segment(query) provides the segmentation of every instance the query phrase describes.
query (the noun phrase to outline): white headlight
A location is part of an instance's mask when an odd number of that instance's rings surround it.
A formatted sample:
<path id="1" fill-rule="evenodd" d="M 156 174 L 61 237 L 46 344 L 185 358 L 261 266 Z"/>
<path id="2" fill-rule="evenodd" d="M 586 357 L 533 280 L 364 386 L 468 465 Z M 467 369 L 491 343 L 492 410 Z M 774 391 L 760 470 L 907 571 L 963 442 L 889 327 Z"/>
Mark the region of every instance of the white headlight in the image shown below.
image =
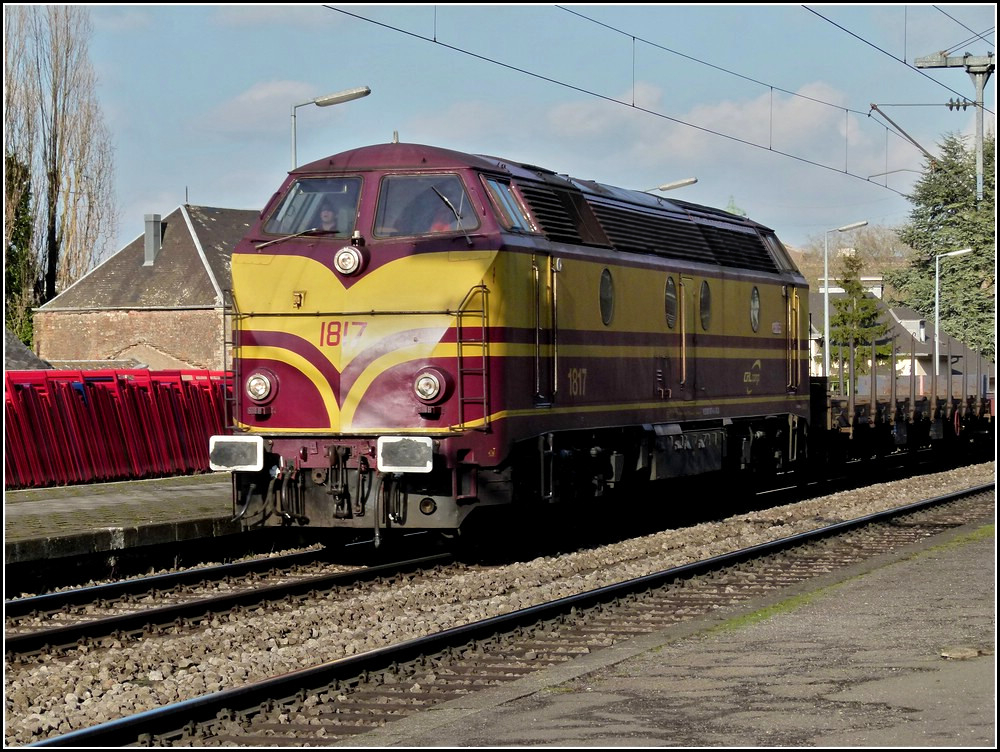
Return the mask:
<path id="1" fill-rule="evenodd" d="M 347 275 L 353 274 L 359 270 L 362 263 L 362 258 L 360 252 L 355 248 L 350 246 L 346 246 L 337 251 L 334 261 L 335 266 L 340 273 Z"/>
<path id="2" fill-rule="evenodd" d="M 414 385 L 415 394 L 422 400 L 427 401 L 433 400 L 439 396 L 441 391 L 441 382 L 436 374 L 429 372 L 424 372 L 417 376 Z"/>
<path id="3" fill-rule="evenodd" d="M 252 374 L 247 380 L 246 385 L 246 393 L 253 399 L 257 401 L 265 400 L 269 396 L 272 387 L 270 379 L 260 372 Z"/>

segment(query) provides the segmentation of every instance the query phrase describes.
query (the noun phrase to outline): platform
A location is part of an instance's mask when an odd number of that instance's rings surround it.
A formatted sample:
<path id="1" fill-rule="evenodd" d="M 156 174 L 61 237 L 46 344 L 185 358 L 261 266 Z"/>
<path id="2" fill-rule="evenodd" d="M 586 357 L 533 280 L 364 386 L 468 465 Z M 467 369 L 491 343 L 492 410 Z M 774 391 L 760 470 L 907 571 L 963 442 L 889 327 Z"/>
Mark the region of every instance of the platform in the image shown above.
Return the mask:
<path id="1" fill-rule="evenodd" d="M 5 564 L 88 554 L 239 532 L 239 524 L 232 521 L 231 480 L 228 472 L 187 476 L 13 491 L 4 493 Z"/>
<path id="2" fill-rule="evenodd" d="M 995 529 L 989 524 L 967 526 L 882 558 L 795 586 L 769 599 L 621 643 L 499 687 L 481 691 L 342 742 L 341 746 L 431 748 L 717 747 L 739 749 L 762 747 L 996 748 Z"/>

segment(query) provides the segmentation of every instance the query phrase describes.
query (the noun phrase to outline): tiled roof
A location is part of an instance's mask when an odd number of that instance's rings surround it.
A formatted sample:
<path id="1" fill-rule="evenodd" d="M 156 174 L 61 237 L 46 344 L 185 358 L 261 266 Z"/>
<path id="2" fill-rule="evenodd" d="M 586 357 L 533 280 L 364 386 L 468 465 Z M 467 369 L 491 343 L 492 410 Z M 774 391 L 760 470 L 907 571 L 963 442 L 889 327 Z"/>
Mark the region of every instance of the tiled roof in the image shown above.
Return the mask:
<path id="1" fill-rule="evenodd" d="M 51 365 L 37 356 L 18 339 L 10 330 L 5 328 L 4 359 L 4 370 L 29 370 L 50 369 Z"/>
<path id="2" fill-rule="evenodd" d="M 52 370 L 74 370 L 85 371 L 108 370 L 148 370 L 148 365 L 135 359 L 110 359 L 106 360 L 51 360 L 51 366 Z"/>
<path id="3" fill-rule="evenodd" d="M 143 308 L 214 307 L 222 303 L 220 291 L 230 286 L 230 259 L 233 248 L 260 213 L 255 210 L 239 210 L 185 205 L 178 208 L 162 219 L 162 246 L 152 266 L 145 266 L 145 236 L 141 235 L 38 310 L 44 311 L 123 308 Z"/>
<path id="4" fill-rule="evenodd" d="M 260 211 L 224 209 L 218 208 L 187 206 L 188 213 L 208 263 L 217 282 L 222 291 L 230 286 L 231 274 L 231 257 L 234 246 L 248 231 L 251 225 L 259 217 Z"/>

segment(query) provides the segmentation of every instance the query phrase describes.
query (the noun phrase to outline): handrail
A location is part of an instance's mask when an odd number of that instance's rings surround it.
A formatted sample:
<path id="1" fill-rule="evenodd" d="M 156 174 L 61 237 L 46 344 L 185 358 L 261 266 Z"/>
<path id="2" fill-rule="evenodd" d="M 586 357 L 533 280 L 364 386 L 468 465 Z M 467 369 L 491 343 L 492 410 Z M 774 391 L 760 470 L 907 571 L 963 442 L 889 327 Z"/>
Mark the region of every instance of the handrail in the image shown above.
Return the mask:
<path id="1" fill-rule="evenodd" d="M 686 341 L 686 312 L 687 304 L 686 287 L 683 276 L 679 276 L 680 299 L 681 303 L 680 310 L 680 340 L 681 362 L 681 370 L 679 384 L 686 385 L 687 376 Z"/>
<path id="2" fill-rule="evenodd" d="M 233 373 L 232 390 L 225 395 L 225 403 L 228 407 L 226 418 L 226 429 L 231 431 L 238 430 L 237 422 L 239 394 L 239 386 L 242 382 L 241 375 L 241 358 L 236 357 L 236 352 L 239 347 L 241 314 L 232 290 L 223 290 L 223 361 L 224 371 Z M 229 361 L 230 349 L 232 347 L 232 369 Z"/>
<path id="3" fill-rule="evenodd" d="M 460 304 L 456 313 L 456 324 L 457 390 L 459 418 L 458 425 L 451 428 L 464 429 L 467 422 L 465 410 L 466 403 L 474 401 L 481 404 L 483 413 L 483 425 L 481 430 L 487 430 L 490 423 L 489 396 L 489 367 L 488 288 L 484 283 L 473 287 L 468 291 Z M 463 336 L 463 316 L 479 314 L 478 327 L 481 333 L 480 338 L 476 339 Z M 480 396 L 468 397 L 466 391 L 467 387 L 466 378 L 471 375 L 480 375 L 482 392 Z M 466 356 L 465 347 L 479 347 L 480 368 L 468 368 L 465 363 Z M 471 308 L 472 302 L 477 295 L 481 296 L 481 308 Z"/>

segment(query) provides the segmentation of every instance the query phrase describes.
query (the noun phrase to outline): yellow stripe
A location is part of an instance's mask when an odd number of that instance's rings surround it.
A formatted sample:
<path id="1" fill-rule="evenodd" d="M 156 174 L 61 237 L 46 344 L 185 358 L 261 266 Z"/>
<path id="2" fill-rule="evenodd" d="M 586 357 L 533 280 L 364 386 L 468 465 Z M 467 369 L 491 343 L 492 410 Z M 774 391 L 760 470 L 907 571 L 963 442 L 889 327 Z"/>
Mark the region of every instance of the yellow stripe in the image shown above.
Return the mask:
<path id="1" fill-rule="evenodd" d="M 344 426 L 352 425 L 362 397 L 377 378 L 389 369 L 408 362 L 438 358 L 456 357 L 458 347 L 453 343 L 437 344 L 428 352 L 426 348 L 427 343 L 421 343 L 412 347 L 395 349 L 377 358 L 368 364 L 352 385 L 348 394 L 344 396 L 344 402 L 341 408 Z M 416 376 L 416 367 L 413 375 Z"/>
<path id="2" fill-rule="evenodd" d="M 258 433 L 272 437 L 279 437 L 283 435 L 315 435 L 320 434 L 330 437 L 344 437 L 373 438 L 386 435 L 408 435 L 431 436 L 443 438 L 462 434 L 450 428 L 403 428 L 397 427 L 375 428 L 367 428 L 355 431 L 331 431 L 323 429 L 309 428 L 289 428 L 283 427 L 276 429 L 257 426 L 247 428 L 249 433 Z"/>
<path id="3" fill-rule="evenodd" d="M 656 346 L 612 346 L 590 345 L 565 345 L 559 344 L 558 349 L 560 357 L 569 356 L 597 358 L 618 358 L 629 357 L 633 358 L 673 356 L 678 357 L 679 348 L 675 346 L 660 347 Z M 724 347 L 713 348 L 703 347 L 689 347 L 687 351 L 689 360 L 709 358 L 723 359 L 728 361 L 745 360 L 751 361 L 760 359 L 784 361 L 786 357 L 785 349 L 764 351 L 752 348 L 740 349 Z M 530 345 L 530 353 L 534 355 L 534 346 Z"/>
<path id="4" fill-rule="evenodd" d="M 557 407 L 542 407 L 495 412 L 490 415 L 490 421 L 521 417 L 536 417 L 540 415 L 565 415 L 632 410 L 646 410 L 672 408 L 694 409 L 744 404 L 748 405 L 779 401 L 787 403 L 787 409 L 793 409 L 795 402 L 808 399 L 807 397 L 788 395 L 783 397 L 777 396 L 743 397 L 723 398 L 710 401 L 685 401 L 678 398 L 655 402 L 588 405 Z M 466 421 L 465 428 L 474 428 L 484 425 L 484 420 Z M 704 415 L 704 419 L 720 418 L 729 416 Z"/>
<path id="5" fill-rule="evenodd" d="M 243 346 L 243 357 L 250 359 L 272 360 L 284 363 L 302 372 L 317 389 L 330 413 L 331 406 L 336 406 L 336 399 L 329 383 L 317 368 L 308 360 L 289 350 L 268 346 Z"/>

